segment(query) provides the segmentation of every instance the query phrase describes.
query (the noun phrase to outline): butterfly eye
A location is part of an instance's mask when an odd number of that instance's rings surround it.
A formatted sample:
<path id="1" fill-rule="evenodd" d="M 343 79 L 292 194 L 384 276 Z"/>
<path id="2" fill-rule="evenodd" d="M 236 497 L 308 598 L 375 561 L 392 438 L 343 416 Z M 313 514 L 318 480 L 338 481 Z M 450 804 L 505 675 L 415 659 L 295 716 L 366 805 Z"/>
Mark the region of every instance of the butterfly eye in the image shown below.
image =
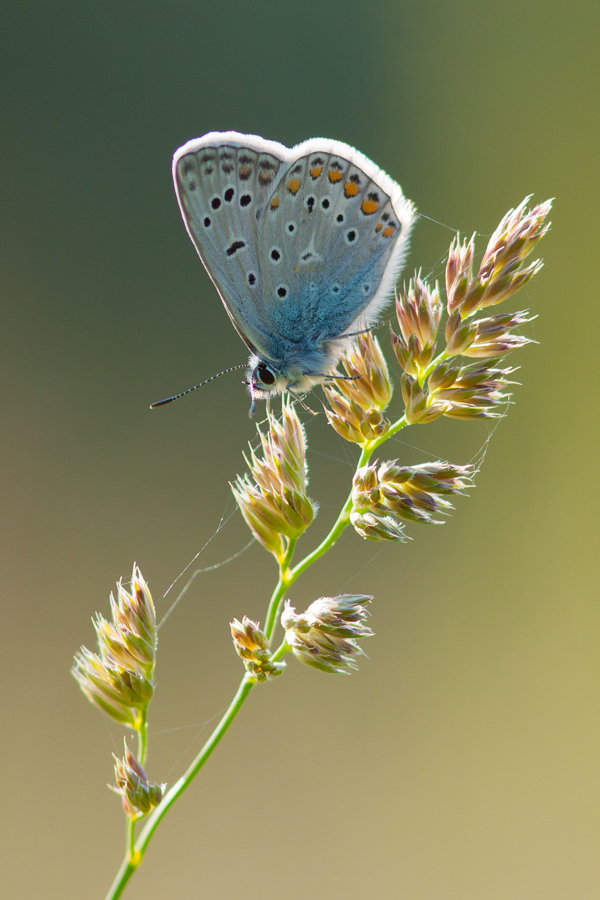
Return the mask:
<path id="1" fill-rule="evenodd" d="M 256 368 L 255 373 L 259 380 L 266 386 L 272 386 L 276 380 L 275 375 L 271 369 L 264 363 L 261 362 Z"/>

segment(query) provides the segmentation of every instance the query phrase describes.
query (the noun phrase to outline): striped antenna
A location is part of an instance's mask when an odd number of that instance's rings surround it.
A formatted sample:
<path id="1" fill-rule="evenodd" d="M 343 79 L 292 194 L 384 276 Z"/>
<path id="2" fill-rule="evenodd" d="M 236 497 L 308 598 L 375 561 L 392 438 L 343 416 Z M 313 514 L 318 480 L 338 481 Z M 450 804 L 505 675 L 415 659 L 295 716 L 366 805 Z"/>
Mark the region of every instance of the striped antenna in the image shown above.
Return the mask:
<path id="1" fill-rule="evenodd" d="M 168 398 L 150 404 L 151 409 L 165 405 L 186 395 L 200 387 L 205 385 L 220 376 L 229 372 L 243 368 L 247 368 L 249 364 L 245 363 L 246 364 L 237 365 L 224 370 L 216 374 L 194 386 L 189 388 L 182 392 Z"/>

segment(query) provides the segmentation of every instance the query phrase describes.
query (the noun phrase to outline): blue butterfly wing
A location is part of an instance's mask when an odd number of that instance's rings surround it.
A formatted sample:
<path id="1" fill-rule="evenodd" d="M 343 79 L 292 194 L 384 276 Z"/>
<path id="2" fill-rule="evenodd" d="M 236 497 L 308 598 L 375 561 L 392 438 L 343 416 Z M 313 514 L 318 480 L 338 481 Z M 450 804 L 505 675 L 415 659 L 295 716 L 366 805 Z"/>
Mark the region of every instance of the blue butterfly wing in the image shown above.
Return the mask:
<path id="1" fill-rule="evenodd" d="M 261 287 L 258 238 L 262 213 L 272 194 L 273 185 L 283 164 L 278 152 L 280 145 L 233 132 L 211 134 L 190 142 L 178 150 L 173 160 L 173 178 L 182 216 L 191 239 L 221 298 L 234 326 L 250 350 L 264 352 L 265 337 L 269 335 L 270 325 Z"/>
<path id="2" fill-rule="evenodd" d="M 369 160 L 347 145 L 317 138 L 295 148 L 298 156 L 281 176 L 266 207 L 259 235 L 259 256 L 264 293 L 267 301 L 272 332 L 284 341 L 299 342 L 308 352 L 324 341 L 371 325 L 387 302 L 408 248 L 408 238 L 414 218 L 414 208 L 403 196 L 399 186 Z"/>
<path id="3" fill-rule="evenodd" d="M 232 132 L 211 134 L 187 144 L 175 154 L 173 168 L 176 190 L 187 230 L 238 332 L 250 350 L 276 362 L 293 356 L 302 365 L 324 343 L 372 324 L 388 301 L 405 255 L 414 215 L 413 205 L 405 199 L 399 186 L 372 162 L 347 144 L 316 138 L 290 149 L 264 139 Z"/>

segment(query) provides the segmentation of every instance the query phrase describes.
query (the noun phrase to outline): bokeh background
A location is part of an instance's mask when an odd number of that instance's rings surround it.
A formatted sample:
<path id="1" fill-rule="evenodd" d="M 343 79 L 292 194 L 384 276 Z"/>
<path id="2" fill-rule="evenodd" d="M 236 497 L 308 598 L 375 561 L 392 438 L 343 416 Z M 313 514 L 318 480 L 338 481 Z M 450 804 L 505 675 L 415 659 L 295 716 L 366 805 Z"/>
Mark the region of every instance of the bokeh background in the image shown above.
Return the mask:
<path id="1" fill-rule="evenodd" d="M 410 545 L 381 547 L 348 533 L 332 554 L 312 569 L 290 593 L 298 605 L 344 590 L 375 593 L 369 657 L 351 678 L 328 677 L 291 663 L 284 678 L 256 690 L 204 773 L 163 823 L 126 895 L 130 898 L 391 898 L 402 900 L 581 900 L 599 896 L 600 715 L 597 504 L 599 15 L 598 3 L 371 0 L 280 2 L 5 2 L 1 13 L 1 429 L 2 738 L 2 883 L 7 897 L 103 898 L 123 854 L 123 822 L 118 799 L 105 788 L 124 734 L 83 700 L 68 672 L 80 643 L 93 646 L 92 613 L 107 610 L 109 591 L 137 560 L 163 613 L 162 593 L 226 520 L 196 564 L 208 567 L 238 551 L 248 539 L 227 487 L 255 430 L 238 372 L 170 407 L 150 412 L 147 405 L 246 357 L 184 230 L 171 186 L 170 159 L 178 145 L 209 130 L 237 129 L 292 144 L 317 134 L 350 142 L 391 173 L 424 214 L 465 233 L 480 232 L 480 250 L 501 216 L 527 194 L 556 197 L 553 232 L 540 246 L 547 267 L 509 308 L 528 306 L 540 317 L 529 328 L 539 344 L 520 352 L 516 404 L 496 431 L 475 490 L 444 528 L 413 527 Z M 228 621 L 244 614 L 261 618 L 276 574 L 270 557 L 256 545 L 231 564 L 199 577 L 160 633 L 157 694 L 151 709 L 150 776 L 173 783 L 196 752 L 238 683 L 240 664 L 230 645 Z M 333 435 L 321 416 L 308 422 L 312 495 L 323 504 L 318 521 L 304 541 L 308 549 L 325 531 L 348 488 L 353 448 Z M 388 452 L 411 464 L 435 455 L 461 463 L 470 460 L 489 436 L 486 425 L 445 421 L 411 430 Z M 451 233 L 449 228 L 421 220 L 408 264 L 439 276 Z"/>

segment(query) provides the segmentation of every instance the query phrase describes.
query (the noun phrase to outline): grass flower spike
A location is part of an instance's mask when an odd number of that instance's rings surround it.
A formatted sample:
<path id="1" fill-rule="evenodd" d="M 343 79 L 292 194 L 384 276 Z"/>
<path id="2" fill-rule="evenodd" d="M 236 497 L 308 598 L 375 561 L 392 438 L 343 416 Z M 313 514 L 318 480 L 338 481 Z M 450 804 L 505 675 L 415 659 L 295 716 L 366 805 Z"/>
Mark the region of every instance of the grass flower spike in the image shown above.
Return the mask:
<path id="1" fill-rule="evenodd" d="M 401 385 L 402 395 L 405 406 L 405 417 L 407 424 L 412 425 L 430 423 L 444 414 L 446 406 L 437 399 L 433 393 L 429 391 L 427 384 L 423 384 L 417 379 L 405 372 L 401 377 Z"/>
<path id="2" fill-rule="evenodd" d="M 137 819 L 146 815 L 161 802 L 166 786 L 165 784 L 154 784 L 149 782 L 145 771 L 125 742 L 125 754 L 122 760 L 113 755 L 115 762 L 115 774 L 116 786 L 108 785 L 113 791 L 121 796 L 123 808 L 127 816 L 133 819 Z"/>
<path id="3" fill-rule="evenodd" d="M 516 369 L 512 367 L 498 368 L 499 359 L 495 359 L 480 363 L 454 366 L 443 363 L 433 371 L 428 380 L 429 387 L 435 398 L 436 404 L 443 409 L 443 414 L 448 417 L 462 419 L 485 418 L 496 418 L 502 415 L 512 395 L 504 390 L 511 382 L 508 378 Z"/>
<path id="4" fill-rule="evenodd" d="M 296 658 L 303 663 L 329 673 L 348 673 L 348 669 L 356 669 L 355 657 L 363 652 L 355 641 L 374 634 L 365 623 L 368 614 L 365 606 L 374 598 L 368 595 L 357 595 L 349 594 L 330 598 L 324 597 L 312 603 L 305 613 L 298 615 L 287 600 L 281 617 L 281 621 L 286 633 L 286 640 Z"/>
<path id="5" fill-rule="evenodd" d="M 401 335 L 391 330 L 392 346 L 399 364 L 411 376 L 418 377 L 421 371 L 427 367 L 434 357 L 437 333 L 443 308 L 439 295 L 439 289 L 437 285 L 432 289 L 418 274 L 411 282 L 405 294 L 396 294 L 396 313 Z"/>
<path id="6" fill-rule="evenodd" d="M 94 653 L 84 647 L 76 656 L 72 672 L 88 699 L 112 718 L 125 725 L 137 729 L 142 727 L 145 711 L 152 696 L 157 634 L 155 610 L 151 595 L 138 567 L 134 565 L 130 593 L 126 590 L 120 581 L 117 585 L 117 600 L 111 595 L 112 623 L 98 614 L 94 623 L 98 645 L 98 653 Z"/>
<path id="7" fill-rule="evenodd" d="M 443 415 L 453 418 L 496 418 L 511 397 L 503 390 L 510 382 L 507 378 L 515 369 L 497 367 L 505 355 L 530 343 L 531 339 L 514 331 L 531 320 L 527 312 L 523 311 L 475 319 L 476 312 L 506 300 L 533 277 L 542 267 L 541 259 L 527 265 L 525 260 L 550 227 L 547 217 L 551 208 L 551 200 L 527 210 L 527 198 L 504 217 L 489 242 L 478 271 L 474 275 L 475 237 L 463 242 L 458 235 L 451 244 L 446 269 L 447 319 L 444 334 L 446 345 L 435 357 L 435 340 L 440 320 L 441 303 L 437 286 L 433 289 L 418 274 L 406 290 L 397 296 L 396 311 L 401 334 L 392 333 L 392 345 L 397 358 L 404 371 L 401 380 L 406 422 L 410 424 L 426 424 Z M 460 357 L 484 359 L 488 362 L 474 365 L 461 362 Z"/>
<path id="8" fill-rule="evenodd" d="M 405 534 L 403 525 L 395 517 L 388 515 L 381 515 L 368 511 L 353 510 L 350 514 L 349 520 L 357 533 L 365 539 L 373 541 L 386 540 L 403 542 L 409 539 Z"/>
<path id="9" fill-rule="evenodd" d="M 474 239 L 461 243 L 458 235 L 451 245 L 446 270 L 446 287 L 449 315 L 458 310 L 463 318 L 476 310 L 495 305 L 511 296 L 539 272 L 543 264 L 539 259 L 527 265 L 523 262 L 550 228 L 550 223 L 546 221 L 552 205 L 551 199 L 529 210 L 525 209 L 530 197 L 526 197 L 519 206 L 505 215 L 492 236 L 489 242 L 477 274 L 473 278 Z"/>
<path id="10" fill-rule="evenodd" d="M 385 435 L 391 423 L 382 414 L 391 401 L 393 388 L 386 362 L 377 339 L 369 332 L 358 336 L 357 344 L 343 354 L 342 361 L 348 377 L 337 380 L 335 386 L 324 383 L 323 388 L 330 406 L 325 412 L 329 422 L 341 437 L 349 441 L 363 445 L 374 439 Z"/>
<path id="11" fill-rule="evenodd" d="M 361 514 L 391 515 L 411 522 L 431 524 L 442 524 L 442 520 L 434 519 L 435 514 L 446 513 L 454 507 L 446 498 L 449 494 L 462 494 L 467 487 L 471 486 L 474 469 L 470 466 L 459 467 L 439 461 L 410 467 L 399 465 L 396 459 L 380 465 L 376 463 L 359 469 L 354 477 L 352 497 L 355 510 Z"/>
<path id="12" fill-rule="evenodd" d="M 258 682 L 263 682 L 268 679 L 275 677 L 281 674 L 285 668 L 285 662 L 272 662 L 269 642 L 257 623 L 244 616 L 241 622 L 235 618 L 230 624 L 235 650 L 242 660 L 249 675 Z"/>
<path id="13" fill-rule="evenodd" d="M 256 539 L 279 560 L 283 559 L 290 540 L 296 540 L 311 524 L 318 507 L 307 495 L 308 474 L 305 456 L 305 434 L 297 414 L 290 400 L 283 398 L 281 419 L 277 419 L 272 413 L 268 414 L 269 429 L 266 435 L 259 430 L 262 453 L 262 458 L 250 447 L 250 457 L 246 459 L 252 475 L 239 476 L 231 487 L 242 514 Z"/>

